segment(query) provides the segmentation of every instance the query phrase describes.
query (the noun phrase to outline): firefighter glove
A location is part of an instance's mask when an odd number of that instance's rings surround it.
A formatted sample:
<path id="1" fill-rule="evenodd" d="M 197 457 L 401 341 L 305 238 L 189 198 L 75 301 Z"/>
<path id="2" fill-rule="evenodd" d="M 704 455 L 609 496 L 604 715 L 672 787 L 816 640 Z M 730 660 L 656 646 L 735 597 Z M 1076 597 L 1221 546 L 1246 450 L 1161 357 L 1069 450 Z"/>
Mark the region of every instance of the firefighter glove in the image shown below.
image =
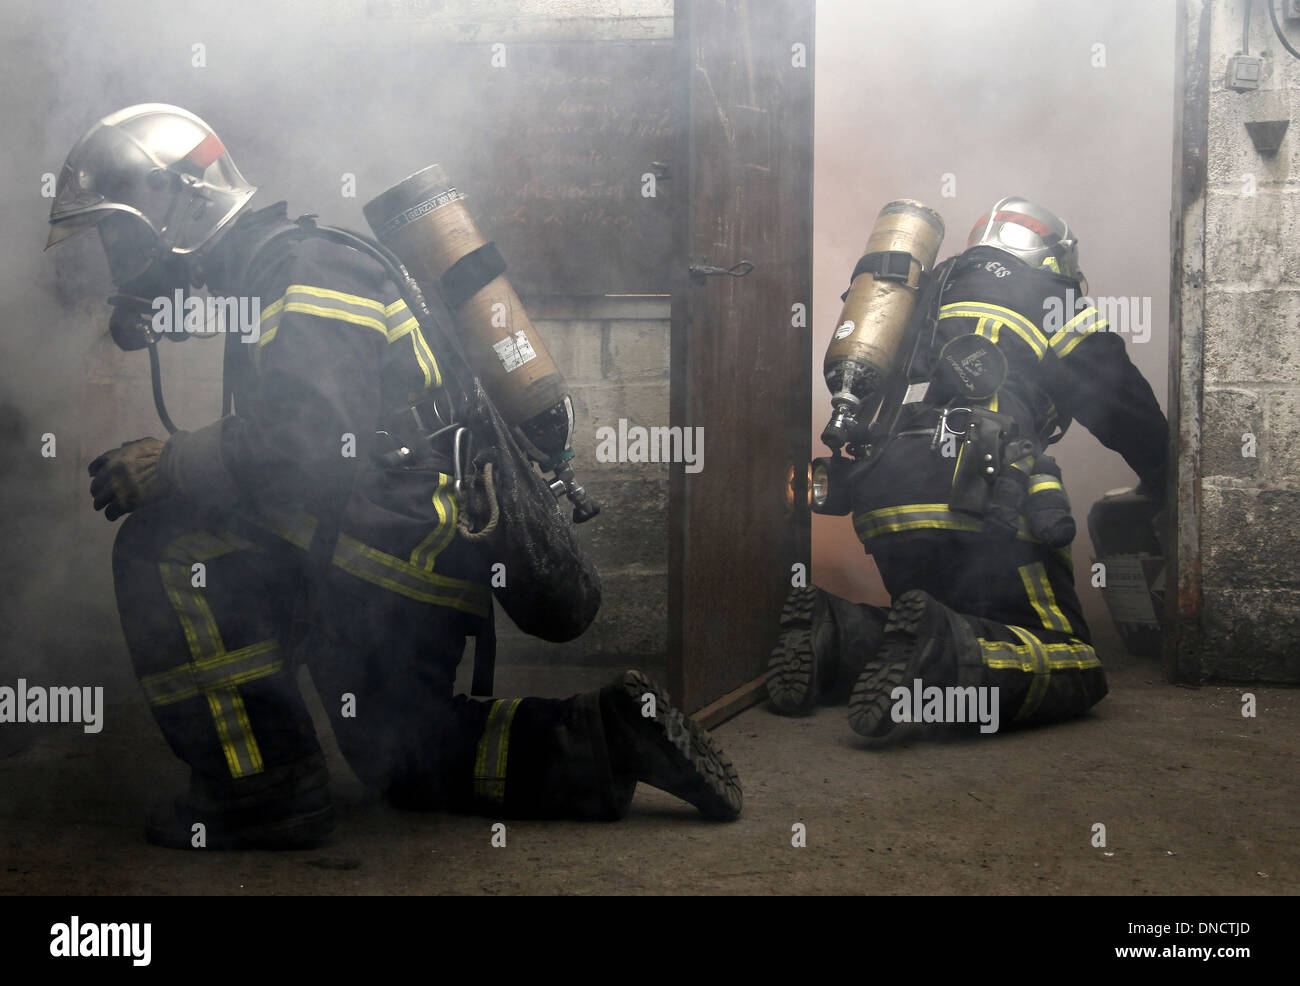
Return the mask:
<path id="1" fill-rule="evenodd" d="M 164 497 L 167 493 L 167 486 L 159 469 L 159 460 L 165 444 L 152 436 L 130 442 L 97 457 L 88 467 L 92 478 L 90 490 L 96 510 L 104 510 L 107 521 L 113 521 L 145 504 Z"/>

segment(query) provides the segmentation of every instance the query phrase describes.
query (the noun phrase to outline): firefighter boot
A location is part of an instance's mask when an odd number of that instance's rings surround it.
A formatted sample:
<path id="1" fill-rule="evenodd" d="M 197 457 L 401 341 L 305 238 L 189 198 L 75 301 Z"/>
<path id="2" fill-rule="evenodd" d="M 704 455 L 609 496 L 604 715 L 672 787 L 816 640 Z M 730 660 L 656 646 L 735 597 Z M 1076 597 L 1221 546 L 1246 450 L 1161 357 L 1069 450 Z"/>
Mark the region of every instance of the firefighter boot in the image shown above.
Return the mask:
<path id="1" fill-rule="evenodd" d="M 276 767 L 237 781 L 214 780 L 194 772 L 188 792 L 154 805 L 146 826 L 146 839 L 153 844 L 176 849 L 204 848 L 222 850 L 268 849 L 275 850 L 316 848 L 323 844 L 336 822 L 328 784 L 328 775 L 323 756 L 318 754 L 292 764 Z"/>
<path id="2" fill-rule="evenodd" d="M 957 614 L 920 589 L 901 594 L 894 602 L 884 632 L 884 643 L 878 660 L 869 663 L 858 678 L 849 700 L 849 723 L 855 732 L 870 737 L 884 736 L 896 726 L 891 714 L 894 690 L 900 686 L 912 688 L 915 679 L 921 679 L 925 686 L 947 687 L 958 683 L 959 665 L 979 659 L 979 645 L 968 623 Z"/>
<path id="3" fill-rule="evenodd" d="M 887 610 L 842 599 L 815 587 L 792 589 L 781 613 L 781 635 L 769 661 L 768 693 L 774 710 L 784 715 L 809 715 L 819 700 L 829 703 L 844 702 L 848 697 L 853 684 L 868 662 L 875 658 L 881 646 Z"/>
<path id="4" fill-rule="evenodd" d="M 769 661 L 769 673 L 766 684 L 773 710 L 784 715 L 810 715 L 816 705 L 822 681 L 831 670 L 828 664 L 836 649 L 836 630 L 827 601 L 827 594 L 815 587 L 792 588 L 783 607 L 780 618 L 780 636 Z"/>
<path id="5" fill-rule="evenodd" d="M 733 766 L 709 733 L 672 705 L 666 692 L 640 671 L 630 670 L 598 693 L 612 769 L 616 774 L 639 781 L 668 792 L 694 805 L 705 815 L 716 820 L 735 820 L 741 813 L 743 797 L 739 779 Z"/>
<path id="6" fill-rule="evenodd" d="M 868 664 L 876 660 L 883 646 L 885 628 L 889 614 L 889 609 L 842 599 L 829 593 L 823 593 L 836 633 L 830 646 L 831 657 L 822 664 L 830 672 L 823 675 L 820 700 L 826 704 L 841 704 L 847 702 L 855 683 Z"/>

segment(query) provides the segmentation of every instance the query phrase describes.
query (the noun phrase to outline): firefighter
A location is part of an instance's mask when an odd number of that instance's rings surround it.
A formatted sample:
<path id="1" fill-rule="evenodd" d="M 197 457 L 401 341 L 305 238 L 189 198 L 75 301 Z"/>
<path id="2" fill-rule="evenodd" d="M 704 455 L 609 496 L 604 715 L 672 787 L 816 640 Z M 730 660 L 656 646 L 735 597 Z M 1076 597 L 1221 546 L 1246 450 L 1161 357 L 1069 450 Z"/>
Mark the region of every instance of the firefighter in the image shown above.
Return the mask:
<path id="1" fill-rule="evenodd" d="M 1037 723 L 1078 716 L 1106 695 L 1107 684 L 1076 594 L 1069 546 L 1075 530 L 1059 469 L 1046 451 L 1076 419 L 1136 472 L 1143 496 L 1164 496 L 1167 423 L 1148 383 L 1130 360 L 1122 337 L 1088 301 L 1074 235 L 1062 219 L 1022 197 L 1001 200 L 973 226 L 965 252 L 934 269 L 932 302 L 919 313 L 922 336 L 895 434 L 879 451 L 876 464 L 853 475 L 851 499 L 855 532 L 876 562 L 893 605 L 888 609 L 849 602 L 816 588 L 794 589 L 785 606 L 768 686 L 773 708 L 783 714 L 809 714 L 818 701 L 847 701 L 850 726 L 865 736 L 884 736 L 896 727 L 897 689 L 997 687 L 1000 722 Z"/>
<path id="2" fill-rule="evenodd" d="M 73 147 L 62 170 L 51 215 L 49 246 L 92 226 L 98 230 L 116 287 L 113 336 L 125 348 L 156 344 L 159 311 L 181 291 L 203 284 L 212 298 L 256 300 L 261 315 L 252 326 L 227 319 L 225 379 L 234 410 L 200 430 L 131 441 L 91 462 L 93 504 L 111 521 L 129 513 L 113 545 L 113 572 L 123 632 L 144 695 L 171 748 L 192 769 L 189 790 L 154 807 L 145 829 L 150 842 L 177 848 L 306 848 L 322 843 L 335 822 L 325 762 L 295 678 L 305 659 L 347 761 L 361 780 L 404 808 L 477 811 L 498 816 L 616 818 L 625 814 L 638 780 L 668 790 L 718 820 L 738 817 L 742 795 L 735 771 L 715 743 L 642 673 L 630 670 L 604 688 L 563 700 L 531 698 L 478 701 L 452 693 L 467 635 L 490 636 L 490 558 L 461 535 L 451 450 L 422 443 L 411 422 L 436 415 L 445 367 L 382 266 L 362 253 L 315 236 L 276 248 L 270 239 L 290 226 L 283 201 L 255 211 L 248 204 L 254 193 L 211 128 L 183 108 L 145 103 L 103 118 Z"/>

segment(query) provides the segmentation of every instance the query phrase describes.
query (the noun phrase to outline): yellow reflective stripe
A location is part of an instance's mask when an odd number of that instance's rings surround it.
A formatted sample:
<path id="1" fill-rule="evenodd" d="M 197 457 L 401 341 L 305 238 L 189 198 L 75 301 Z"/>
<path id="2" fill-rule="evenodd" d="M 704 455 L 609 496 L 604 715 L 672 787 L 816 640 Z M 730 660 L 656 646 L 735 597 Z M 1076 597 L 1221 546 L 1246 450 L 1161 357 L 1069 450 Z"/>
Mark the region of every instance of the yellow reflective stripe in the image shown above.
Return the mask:
<path id="1" fill-rule="evenodd" d="M 285 297 L 304 295 L 324 301 L 338 302 L 343 306 L 353 306 L 374 311 L 382 315 L 386 313 L 386 306 L 381 302 L 374 299 L 309 285 L 294 284 L 287 287 Z"/>
<path id="2" fill-rule="evenodd" d="M 192 561 L 208 560 L 236 550 L 262 550 L 254 544 L 232 533 L 214 534 L 200 531 L 187 534 L 171 542 L 164 551 L 159 570 L 164 588 L 181 625 L 192 658 L 186 668 L 196 682 L 212 677 L 211 669 L 227 664 L 243 662 L 266 652 L 264 643 L 227 653 L 213 614 L 202 594 L 191 582 Z M 242 701 L 235 686 L 240 682 L 271 674 L 280 669 L 281 661 L 235 670 L 223 678 L 189 692 L 170 687 L 178 683 L 171 677 L 178 669 L 140 680 L 152 703 L 154 696 L 164 698 L 163 704 L 204 693 L 232 778 L 260 772 L 263 768 L 262 758 Z"/>
<path id="3" fill-rule="evenodd" d="M 1077 640 L 1073 642 L 1045 644 L 1025 628 L 1009 626 L 1010 630 L 1023 642 L 1019 645 L 998 641 L 979 639 L 984 662 L 990 668 L 1000 670 L 1016 670 L 1033 674 L 1034 678 L 1015 719 L 1020 720 L 1027 718 L 1037 711 L 1049 689 L 1051 672 L 1055 670 L 1084 670 L 1102 667 L 1093 648 Z"/>
<path id="4" fill-rule="evenodd" d="M 989 640 L 980 637 L 979 642 L 982 650 L 985 664 L 991 668 L 1001 670 L 1018 670 L 1030 673 L 1036 668 L 1029 645 Z M 1093 648 L 1082 643 L 1059 643 L 1043 644 L 1039 641 L 1045 654 L 1047 667 L 1051 670 L 1083 670 L 1102 666 Z"/>
<path id="5" fill-rule="evenodd" d="M 1062 483 L 1053 477 L 1039 474 L 1031 477 L 1031 484 L 1028 490 L 1029 494 L 1033 494 L 1046 491 L 1057 490 L 1063 491 L 1063 487 Z"/>
<path id="6" fill-rule="evenodd" d="M 384 311 L 387 327 L 387 337 L 390 344 L 406 336 L 410 337 L 414 356 L 420 366 L 425 378 L 425 387 L 442 386 L 442 379 L 437 362 L 416 320 L 404 300 L 399 299 L 385 307 Z"/>
<path id="7" fill-rule="evenodd" d="M 384 313 L 387 326 L 387 336 L 390 343 L 413 331 L 418 323 L 404 300 L 400 299 L 384 307 Z"/>
<path id="8" fill-rule="evenodd" d="M 968 516 L 948 511 L 947 504 L 937 503 L 933 504 L 913 504 L 875 510 L 854 515 L 854 525 L 860 539 L 864 541 L 885 534 L 924 529 L 940 529 L 979 533 L 982 529 L 980 522 Z M 1029 534 L 1026 520 L 1020 517 L 1017 539 L 1033 542 L 1038 541 Z"/>
<path id="9" fill-rule="evenodd" d="M 432 386 L 439 387 L 443 386 L 443 380 L 438 363 L 422 332 L 417 329 L 412 335 L 413 341 L 417 356 L 426 375 L 426 380 L 431 378 Z"/>
<path id="10" fill-rule="evenodd" d="M 416 600 L 450 607 L 481 617 L 487 617 L 491 589 L 481 584 L 421 570 L 408 562 L 375 549 L 345 534 L 340 534 L 332 563 L 356 577 Z"/>
<path id="11" fill-rule="evenodd" d="M 1019 627 L 1007 627 L 1022 640 L 1028 647 L 1034 663 L 1033 678 L 1028 691 L 1014 719 L 1018 721 L 1027 718 L 1037 710 L 1048 690 L 1051 672 L 1043 644 L 1035 636 Z"/>
<path id="12" fill-rule="evenodd" d="M 1108 320 L 1101 318 L 1096 307 L 1088 307 L 1069 320 L 1064 327 L 1051 337 L 1050 346 L 1053 352 L 1059 357 L 1067 356 L 1089 335 L 1108 328 Z"/>
<path id="13" fill-rule="evenodd" d="M 1048 341 L 1040 329 L 1032 322 L 1019 313 L 1001 306 L 977 302 L 956 302 L 941 306 L 939 318 L 960 317 L 975 318 L 992 317 L 998 319 L 1009 328 L 1028 345 L 1038 359 L 1042 359 L 1047 352 Z"/>
<path id="14" fill-rule="evenodd" d="M 331 563 L 356 577 L 418 601 L 446 606 L 481 617 L 488 616 L 491 591 L 487 585 L 423 570 L 414 564 L 371 547 L 346 534 L 340 534 Z M 310 550 L 317 520 L 304 511 L 281 508 L 264 508 L 254 521 L 303 550 Z M 455 503 L 446 496 L 445 503 Z M 455 524 L 449 527 L 454 536 Z"/>
<path id="15" fill-rule="evenodd" d="M 324 318 L 340 320 L 361 326 L 374 329 L 386 337 L 387 331 L 382 322 L 378 319 L 350 312 L 338 307 L 326 306 L 303 302 L 292 302 L 285 305 L 285 311 L 313 315 Z"/>
<path id="16" fill-rule="evenodd" d="M 412 565 L 425 571 L 432 571 L 437 557 L 453 540 L 457 528 L 458 514 L 457 504 L 451 493 L 455 480 L 450 476 L 439 473 L 438 486 L 431 499 L 438 518 L 438 523 L 424 540 L 411 552 L 410 561 Z"/>
<path id="17" fill-rule="evenodd" d="M 280 658 L 276 639 L 269 639 L 229 652 L 186 663 L 169 670 L 142 676 L 139 680 L 149 702 L 154 705 L 164 705 L 194 697 L 206 689 L 231 686 L 271 675 L 283 668 L 283 662 Z M 267 655 L 275 655 L 269 662 L 265 660 Z"/>
<path id="18" fill-rule="evenodd" d="M 329 319 L 335 319 L 375 330 L 388 337 L 388 326 L 385 320 L 385 305 L 373 299 L 309 285 L 293 284 L 288 286 L 283 296 L 262 312 L 260 334 L 256 345 L 259 350 L 275 338 L 282 315 L 288 312 L 307 314 Z"/>
<path id="19" fill-rule="evenodd" d="M 422 347 L 420 343 L 421 335 L 418 331 L 410 333 L 412 352 L 423 374 L 425 390 L 434 385 L 434 370 L 421 352 Z"/>
<path id="20" fill-rule="evenodd" d="M 1068 620 L 1058 606 L 1043 563 L 1034 563 L 1019 567 L 1019 572 L 1031 604 L 1037 613 L 1044 628 L 1071 634 L 1073 630 Z"/>
<path id="21" fill-rule="evenodd" d="M 197 660 L 225 652 L 213 615 L 198 590 L 191 585 L 190 568 L 186 560 L 160 562 L 158 568 L 164 588 L 181 625 L 192 659 Z"/>
<path id="22" fill-rule="evenodd" d="M 259 335 L 254 348 L 255 359 L 262 347 L 275 337 L 278 327 L 279 320 L 283 310 L 285 299 L 283 297 L 262 310 L 259 325 Z"/>
<path id="23" fill-rule="evenodd" d="M 1042 262 L 1041 266 L 1049 268 L 1053 272 L 1060 274 L 1061 272 L 1058 260 L 1053 256 L 1047 256 Z"/>
<path id="24" fill-rule="evenodd" d="M 262 772 L 264 766 L 259 747 L 253 735 L 246 708 L 238 692 L 234 687 L 210 690 L 205 693 L 223 751 L 231 776 L 236 778 Z"/>
<path id="25" fill-rule="evenodd" d="M 515 714 L 522 699 L 493 701 L 477 748 L 474 775 L 475 795 L 499 803 L 504 803 L 508 756 L 509 734 Z"/>

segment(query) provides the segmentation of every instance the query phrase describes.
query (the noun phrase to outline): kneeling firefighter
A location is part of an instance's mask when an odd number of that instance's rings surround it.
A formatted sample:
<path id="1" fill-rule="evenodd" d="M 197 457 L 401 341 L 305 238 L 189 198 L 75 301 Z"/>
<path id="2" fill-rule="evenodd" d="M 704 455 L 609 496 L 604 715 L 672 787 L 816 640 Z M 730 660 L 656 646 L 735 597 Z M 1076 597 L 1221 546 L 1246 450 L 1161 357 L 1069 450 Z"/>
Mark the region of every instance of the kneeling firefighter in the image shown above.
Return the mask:
<path id="1" fill-rule="evenodd" d="M 597 512 L 569 467 L 572 408 L 546 351 L 510 289 L 499 254 L 478 237 L 461 199 L 435 166 L 402 183 L 366 208 L 383 243 L 287 216 L 285 202 L 251 211 L 253 192 L 210 127 L 183 108 L 146 103 L 104 117 L 74 146 L 62 170 L 50 219 L 50 245 L 93 226 L 98 230 L 117 289 L 110 329 L 122 348 L 149 348 L 159 411 L 172 437 L 131 441 L 91 462 L 91 496 L 110 521 L 131 512 L 114 542 L 113 567 L 120 619 L 140 684 L 166 740 L 192 771 L 188 791 L 155 807 L 145 830 L 150 841 L 175 848 L 302 848 L 321 844 L 335 823 L 325 762 L 295 678 L 305 660 L 344 754 L 361 780 L 401 806 L 483 811 L 502 816 L 613 818 L 625 813 L 638 780 L 666 789 L 718 819 L 738 817 L 742 792 L 723 753 L 640 672 L 628 671 L 606 688 L 565 699 L 475 700 L 452 693 L 467 635 L 476 637 L 476 694 L 491 694 L 492 595 L 527 633 L 568 640 L 585 631 L 599 607 L 600 585 L 554 500 L 568 494 L 578 522 Z M 174 301 L 186 318 L 202 310 L 201 285 L 226 319 L 214 329 L 225 334 L 225 408 L 221 419 L 192 433 L 173 429 L 163 404 L 156 349 L 159 338 L 185 338 L 159 316 Z M 507 301 L 510 316 L 491 338 L 479 314 Z M 455 333 L 426 304 L 440 294 L 455 319 Z M 550 485 L 522 454 L 521 446 L 555 475 Z M 655 694 L 655 716 L 643 717 L 645 694 Z M 493 379 L 482 354 L 500 360 Z M 494 384 L 501 411 L 483 388 Z"/>
<path id="2" fill-rule="evenodd" d="M 1144 496 L 1164 496 L 1167 423 L 1146 380 L 1095 307 L 1066 307 L 1087 293 L 1072 232 L 1062 219 L 1023 198 L 1005 198 L 974 224 L 964 252 L 930 270 L 943 235 L 942 219 L 919 203 L 904 201 L 885 206 L 856 270 L 825 365 L 834 411 L 821 438 L 835 454 L 813 463 L 813 510 L 852 516 L 856 532 L 878 567 L 893 604 L 888 609 L 853 603 L 812 587 L 792 591 L 781 616 L 781 636 L 772 656 L 768 686 L 773 708 L 782 714 L 808 714 L 819 700 L 848 700 L 850 726 L 865 736 L 883 736 L 895 727 L 896 688 L 997 686 L 999 722 L 1035 723 L 1077 716 L 1106 695 L 1107 685 L 1076 595 L 1069 547 L 1076 530 L 1057 464 L 1046 452 L 1075 418 L 1136 471 Z"/>

